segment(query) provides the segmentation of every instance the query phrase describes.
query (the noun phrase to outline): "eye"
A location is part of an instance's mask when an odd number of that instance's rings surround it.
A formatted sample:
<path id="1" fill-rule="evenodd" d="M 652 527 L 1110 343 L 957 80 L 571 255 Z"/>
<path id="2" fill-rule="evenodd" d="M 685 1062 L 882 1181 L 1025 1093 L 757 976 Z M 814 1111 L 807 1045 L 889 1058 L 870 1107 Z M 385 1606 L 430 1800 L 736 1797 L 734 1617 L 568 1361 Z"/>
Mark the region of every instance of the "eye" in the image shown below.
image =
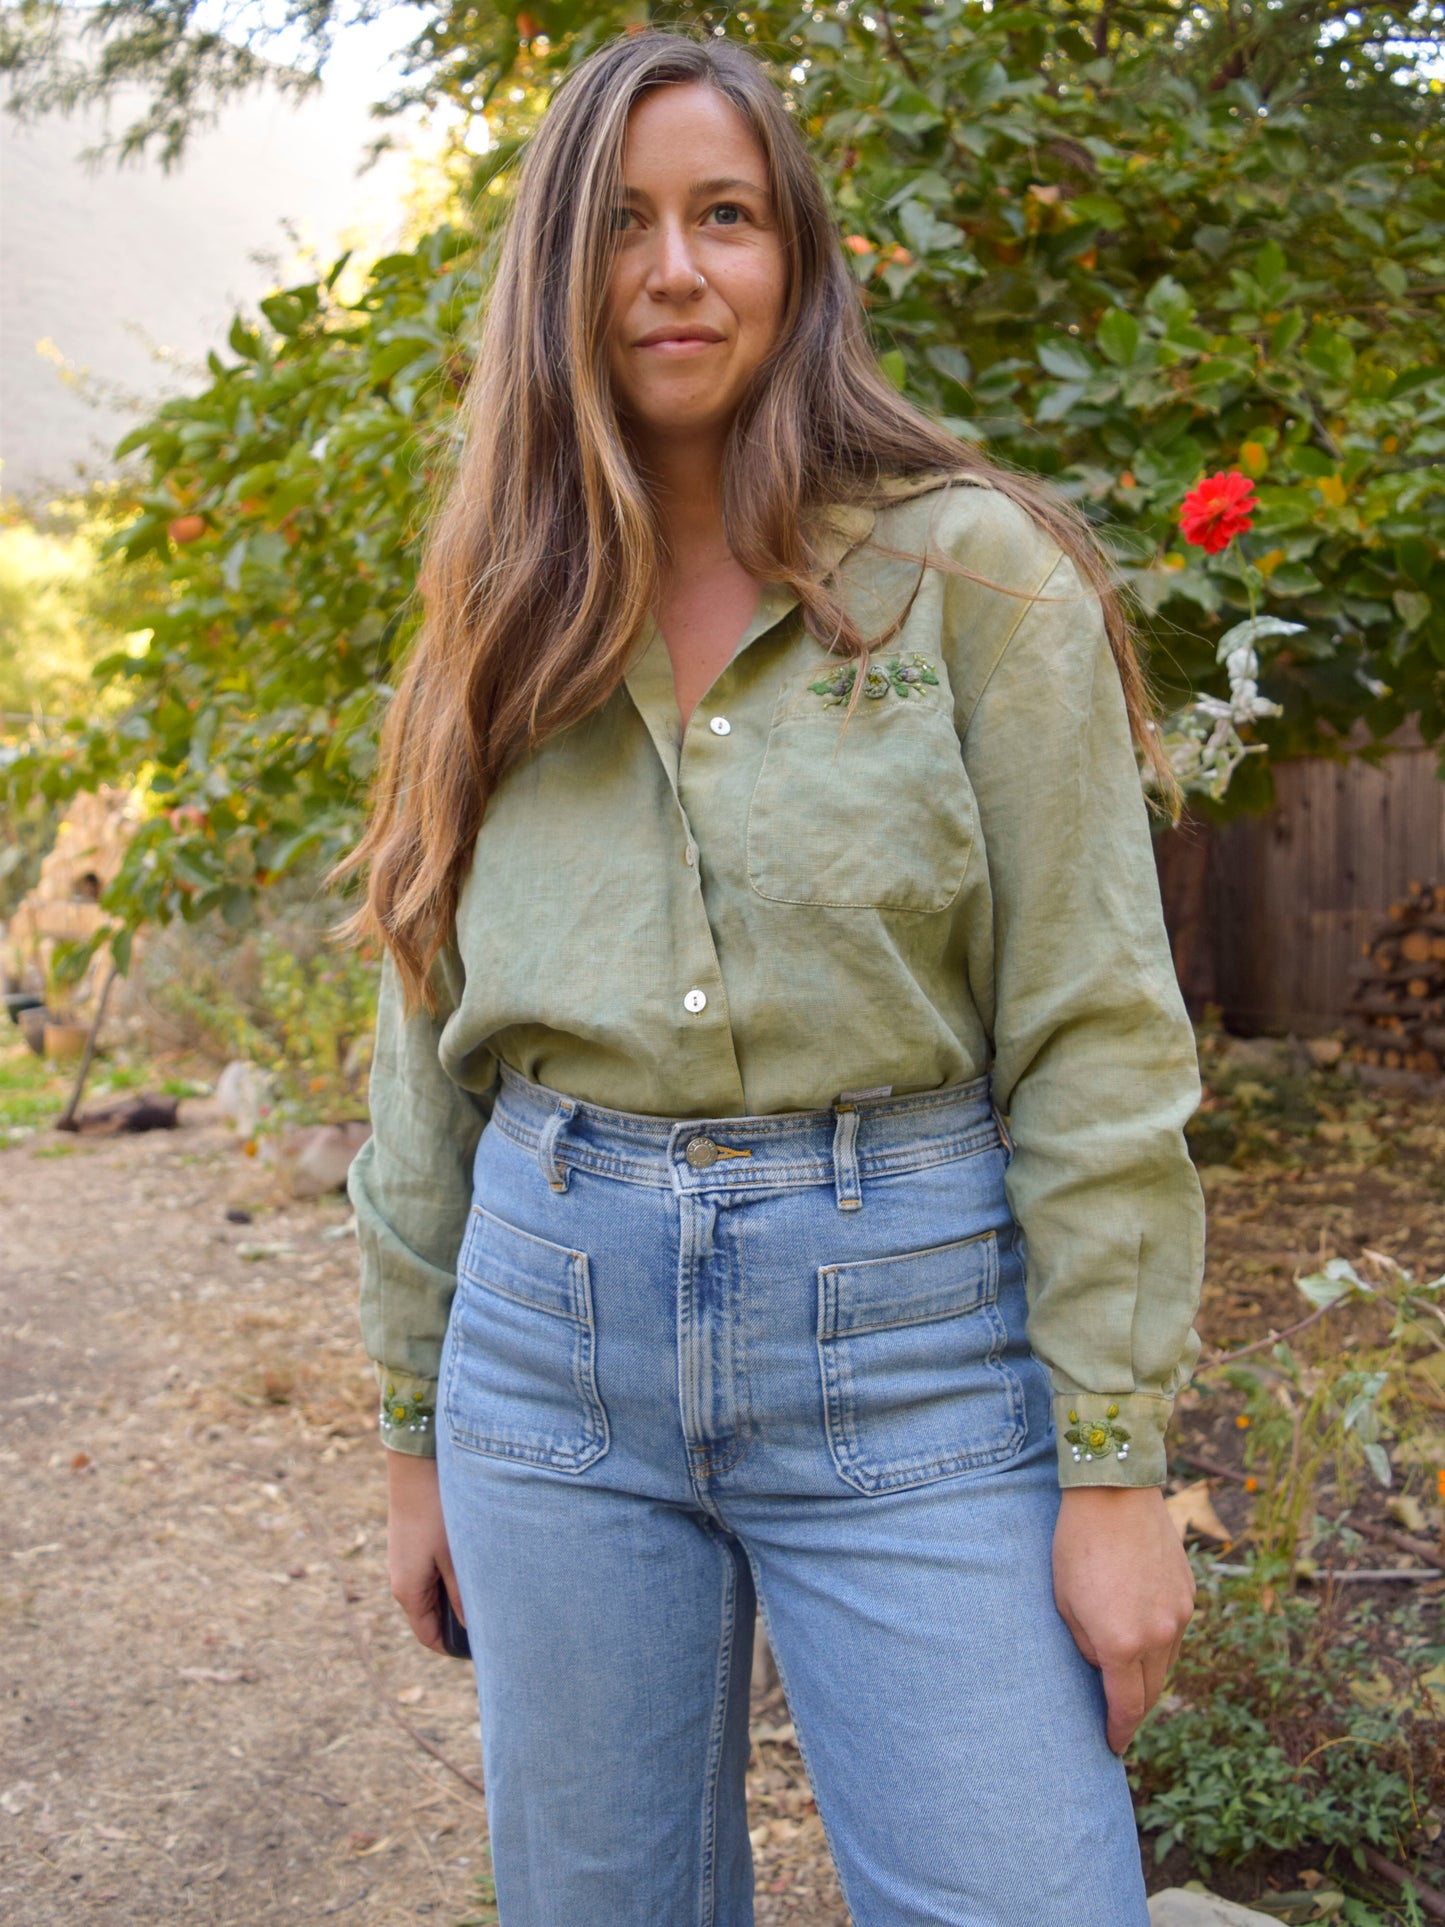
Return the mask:
<path id="1" fill-rule="evenodd" d="M 633 212 L 626 204 L 618 204 L 613 208 L 611 218 L 612 226 L 616 229 L 620 229 Z"/>
<path id="2" fill-rule="evenodd" d="M 746 218 L 750 218 L 747 210 L 737 203 L 719 203 L 709 210 L 712 213 L 729 210 Z M 721 224 L 725 226 L 737 225 L 740 223 L 728 221 Z"/>

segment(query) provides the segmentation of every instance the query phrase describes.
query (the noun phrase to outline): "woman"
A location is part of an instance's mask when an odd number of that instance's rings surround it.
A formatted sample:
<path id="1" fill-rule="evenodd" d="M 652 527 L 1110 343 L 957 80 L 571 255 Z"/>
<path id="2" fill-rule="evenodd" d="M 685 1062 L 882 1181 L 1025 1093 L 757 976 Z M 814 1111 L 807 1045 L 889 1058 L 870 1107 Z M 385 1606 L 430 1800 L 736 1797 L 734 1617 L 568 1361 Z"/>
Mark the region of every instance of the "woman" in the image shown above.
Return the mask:
<path id="1" fill-rule="evenodd" d="M 1131 733 L 1150 750 L 1141 680 L 1095 551 L 1056 502 L 943 433 L 880 376 L 819 181 L 773 83 L 734 42 L 649 30 L 605 45 L 563 81 L 527 154 L 469 392 L 461 472 L 429 535 L 421 637 L 389 711 L 373 817 L 347 867 L 369 864 L 369 899 L 350 927 L 386 940 L 369 1140 L 350 1179 L 362 1250 L 362 1335 L 381 1379 L 393 1590 L 421 1643 L 440 1650 L 439 1582 L 467 1623 L 476 1668 L 495 1876 L 504 1927 L 739 1927 L 753 1918 L 744 1784 L 753 1615 L 760 1606 L 854 1923 L 1143 1927 L 1147 1915 L 1121 1750 L 1161 1686 L 1192 1608 L 1193 1579 L 1162 1504 L 1165 1423 L 1194 1357 L 1203 1217 L 1181 1129 L 1198 1099 L 1193 1039 L 1170 968 Z"/>

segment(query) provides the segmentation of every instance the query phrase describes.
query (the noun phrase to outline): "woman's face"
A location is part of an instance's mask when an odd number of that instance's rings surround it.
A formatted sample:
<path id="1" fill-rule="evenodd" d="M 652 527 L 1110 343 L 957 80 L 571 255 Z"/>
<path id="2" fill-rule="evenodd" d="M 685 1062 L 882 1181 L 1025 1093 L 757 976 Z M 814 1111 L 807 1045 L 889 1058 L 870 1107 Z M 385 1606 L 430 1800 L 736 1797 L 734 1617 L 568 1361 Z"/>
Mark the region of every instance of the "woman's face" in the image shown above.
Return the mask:
<path id="1" fill-rule="evenodd" d="M 609 358 L 616 406 L 647 439 L 687 441 L 724 433 L 755 372 L 775 343 L 786 297 L 786 266 L 774 219 L 765 156 L 732 104 L 711 86 L 698 82 L 666 84 L 645 95 L 630 111 L 623 157 L 623 195 L 616 212 L 618 248 L 610 284 Z"/>

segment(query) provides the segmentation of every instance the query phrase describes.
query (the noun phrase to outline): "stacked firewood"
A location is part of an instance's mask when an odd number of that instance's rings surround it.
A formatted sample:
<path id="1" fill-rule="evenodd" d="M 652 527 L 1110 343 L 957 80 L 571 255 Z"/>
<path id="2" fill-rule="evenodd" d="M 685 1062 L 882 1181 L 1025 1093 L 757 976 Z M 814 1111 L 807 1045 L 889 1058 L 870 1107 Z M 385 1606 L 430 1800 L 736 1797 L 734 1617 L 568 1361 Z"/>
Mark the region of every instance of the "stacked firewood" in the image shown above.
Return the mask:
<path id="1" fill-rule="evenodd" d="M 1352 1055 L 1361 1063 L 1438 1075 L 1445 1066 L 1445 885 L 1410 882 L 1407 895 L 1389 906 L 1386 918 L 1363 948 L 1363 957 L 1354 967 L 1349 1009 Z"/>

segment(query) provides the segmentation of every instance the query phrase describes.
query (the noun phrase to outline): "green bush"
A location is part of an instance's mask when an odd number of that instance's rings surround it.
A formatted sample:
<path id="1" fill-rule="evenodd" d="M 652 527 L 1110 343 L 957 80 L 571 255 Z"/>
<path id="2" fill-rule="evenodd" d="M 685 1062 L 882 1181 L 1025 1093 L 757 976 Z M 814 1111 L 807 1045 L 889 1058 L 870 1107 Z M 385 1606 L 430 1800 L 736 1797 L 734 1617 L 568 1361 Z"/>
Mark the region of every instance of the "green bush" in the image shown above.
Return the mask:
<path id="1" fill-rule="evenodd" d="M 1440 50 L 1439 10 L 1352 6 L 1203 8 L 946 0 L 888 8 L 756 0 L 746 11 L 657 4 L 646 16 L 736 35 L 771 64 L 818 158 L 888 376 L 962 436 L 1051 479 L 1111 533 L 1149 623 L 1151 672 L 1170 706 L 1233 699 L 1220 642 L 1246 611 L 1260 611 L 1258 692 L 1281 712 L 1243 726 L 1271 755 L 1338 750 L 1352 730 L 1377 743 L 1414 714 L 1428 742 L 1445 738 L 1445 557 L 1439 535 L 1445 447 L 1445 138 L 1429 57 Z M 485 112 L 497 142 L 478 163 L 473 226 L 447 225 L 372 265 L 358 293 L 343 293 L 342 269 L 272 295 L 209 356 L 207 385 L 164 404 L 121 443 L 145 468 L 114 553 L 168 586 L 145 653 L 113 652 L 96 671 L 122 712 L 101 728 L 80 717 L 62 745 L 34 744 L 0 778 L 16 801 L 143 776 L 154 807 L 104 905 L 126 927 L 220 913 L 241 927 L 269 881 L 331 860 L 355 838 L 379 720 L 414 622 L 417 543 L 456 446 L 458 414 L 513 163 L 553 85 L 602 38 L 638 21 L 631 0 L 538 0 L 527 12 L 437 0 L 414 54 L 424 96 Z M 1259 488 L 1254 528 L 1214 556 L 1181 542 L 1178 505 L 1203 472 L 1237 467 Z M 1247 756 L 1229 785 L 1231 807 L 1268 801 L 1268 756 Z"/>

